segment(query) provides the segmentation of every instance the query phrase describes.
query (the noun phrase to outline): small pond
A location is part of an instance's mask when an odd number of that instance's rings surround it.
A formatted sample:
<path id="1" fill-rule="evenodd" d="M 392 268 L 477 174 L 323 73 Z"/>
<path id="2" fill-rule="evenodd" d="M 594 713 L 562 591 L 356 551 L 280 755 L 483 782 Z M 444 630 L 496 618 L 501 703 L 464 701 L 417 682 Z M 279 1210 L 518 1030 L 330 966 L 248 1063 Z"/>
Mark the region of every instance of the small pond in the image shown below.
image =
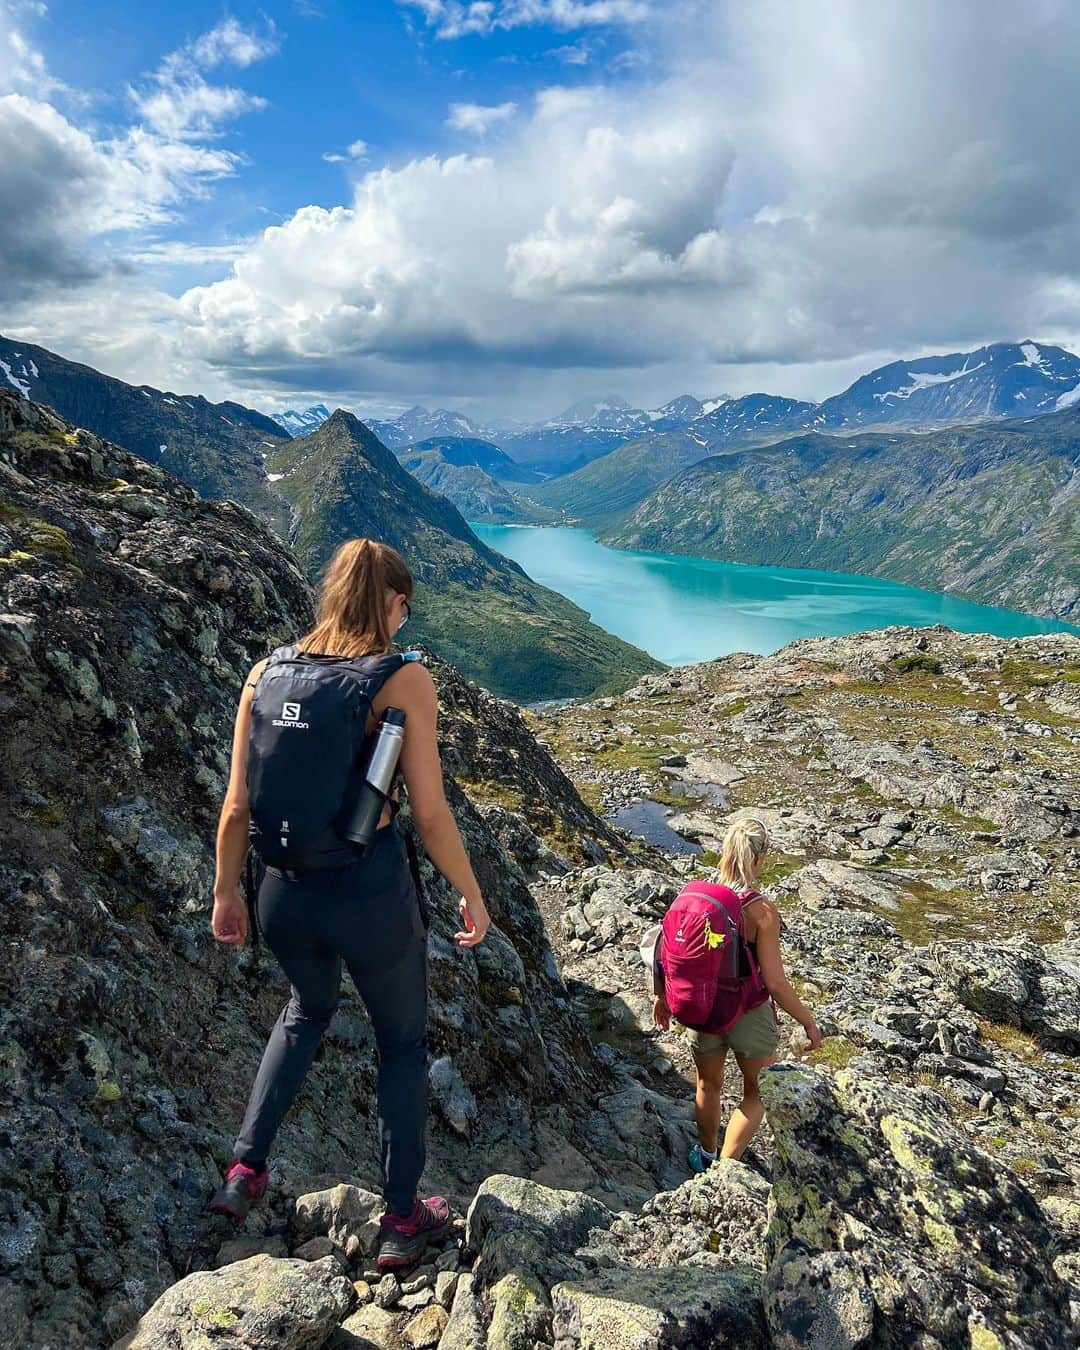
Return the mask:
<path id="1" fill-rule="evenodd" d="M 648 843 L 659 847 L 669 852 L 686 855 L 700 854 L 703 850 L 700 845 L 684 838 L 671 828 L 667 821 L 674 812 L 672 808 L 662 803 L 647 799 L 626 805 L 604 815 L 604 819 L 617 826 L 639 836 Z"/>

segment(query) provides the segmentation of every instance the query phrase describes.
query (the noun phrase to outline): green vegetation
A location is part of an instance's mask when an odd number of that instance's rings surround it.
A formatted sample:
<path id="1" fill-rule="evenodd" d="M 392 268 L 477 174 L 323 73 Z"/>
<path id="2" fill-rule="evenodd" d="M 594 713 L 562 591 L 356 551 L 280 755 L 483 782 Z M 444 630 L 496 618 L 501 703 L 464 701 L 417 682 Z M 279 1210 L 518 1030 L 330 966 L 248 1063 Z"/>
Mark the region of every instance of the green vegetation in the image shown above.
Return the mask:
<path id="1" fill-rule="evenodd" d="M 677 469 L 643 499 L 600 528 L 597 538 L 608 546 L 689 554 L 754 565 L 814 567 L 869 574 L 1031 612 L 1045 614 L 1057 595 L 1067 607 L 1075 593 L 1068 565 L 1076 532 L 1076 510 L 1055 505 L 1060 483 L 1068 481 L 1080 444 L 1080 420 L 1072 409 L 1030 422 L 984 424 L 907 434 L 901 431 L 832 436 L 803 432 L 759 446 L 724 451 Z M 618 500 L 615 484 L 592 497 L 591 510 L 598 516 Z M 662 458 L 669 437 L 653 440 L 652 456 Z M 831 529 L 819 529 L 823 502 Z"/>
<path id="2" fill-rule="evenodd" d="M 890 665 L 895 672 L 900 675 L 905 675 L 914 671 L 925 672 L 932 674 L 941 674 L 942 666 L 939 659 L 929 654 L 920 652 L 901 655 L 893 659 Z"/>
<path id="3" fill-rule="evenodd" d="M 452 504 L 417 481 L 361 421 L 340 410 L 310 435 L 284 444 L 269 457 L 266 468 L 284 476 L 273 487 L 291 510 L 290 542 L 310 576 L 317 576 L 342 540 L 360 535 L 381 539 L 400 551 L 408 563 L 423 560 L 423 575 L 417 577 L 408 641 L 424 643 L 470 678 L 503 697 L 523 702 L 540 697 L 594 696 L 620 692 L 644 673 L 665 670 L 663 663 L 591 623 L 588 613 L 565 597 L 533 581 L 519 567 L 481 543 Z"/>
<path id="4" fill-rule="evenodd" d="M 40 554 L 54 555 L 66 561 L 73 559 L 73 550 L 66 532 L 60 527 L 38 519 L 34 519 L 29 522 L 29 528 L 26 540 L 26 549 Z"/>
<path id="5" fill-rule="evenodd" d="M 806 1057 L 809 1062 L 816 1065 L 828 1066 L 834 1069 L 843 1069 L 859 1051 L 859 1047 L 852 1041 L 842 1035 L 825 1037 L 817 1049 L 809 1052 Z"/>

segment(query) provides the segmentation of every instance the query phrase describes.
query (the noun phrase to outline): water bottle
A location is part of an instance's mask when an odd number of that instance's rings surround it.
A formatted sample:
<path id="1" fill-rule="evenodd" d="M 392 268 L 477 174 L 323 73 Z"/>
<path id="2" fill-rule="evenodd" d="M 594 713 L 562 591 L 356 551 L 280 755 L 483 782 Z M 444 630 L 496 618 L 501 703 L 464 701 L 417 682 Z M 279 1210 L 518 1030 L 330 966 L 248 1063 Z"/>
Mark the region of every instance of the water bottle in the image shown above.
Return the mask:
<path id="1" fill-rule="evenodd" d="M 346 815 L 345 824 L 341 832 L 344 837 L 364 851 L 374 838 L 381 810 L 390 788 L 404 739 L 405 711 L 391 706 L 385 709 L 373 738 L 370 754 L 361 770 L 361 778 L 355 801 Z"/>

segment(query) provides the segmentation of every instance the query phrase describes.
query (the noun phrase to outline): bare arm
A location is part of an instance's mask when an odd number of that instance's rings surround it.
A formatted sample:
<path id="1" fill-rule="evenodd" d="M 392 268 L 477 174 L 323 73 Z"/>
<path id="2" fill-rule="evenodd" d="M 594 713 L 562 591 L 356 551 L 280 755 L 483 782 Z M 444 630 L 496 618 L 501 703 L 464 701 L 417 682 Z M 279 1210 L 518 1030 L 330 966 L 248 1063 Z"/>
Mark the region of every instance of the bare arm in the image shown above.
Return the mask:
<path id="1" fill-rule="evenodd" d="M 431 673 L 418 661 L 405 668 L 396 679 L 409 681 L 403 686 L 400 700 L 406 712 L 405 733 L 399 761 L 414 819 L 429 857 L 451 886 L 461 894 L 460 910 L 464 927 L 455 937 L 461 946 L 471 946 L 484 939 L 490 920 L 478 884 L 467 855 L 455 820 L 445 797 L 442 766 L 437 743 L 438 699 Z"/>
<path id="2" fill-rule="evenodd" d="M 821 1042 L 821 1034 L 811 1011 L 802 1003 L 788 979 L 784 969 L 779 940 L 780 927 L 779 918 L 775 908 L 770 902 L 764 900 L 755 905 L 755 930 L 752 937 L 755 942 L 759 967 L 768 990 L 779 1006 L 802 1025 L 813 1047 Z"/>
<path id="3" fill-rule="evenodd" d="M 265 660 L 253 667 L 244 684 L 235 718 L 229 783 L 219 819 L 216 846 L 216 874 L 214 892 L 214 906 L 211 923 L 214 936 L 222 942 L 242 943 L 246 940 L 248 925 L 247 908 L 240 890 L 240 879 L 248 844 L 249 806 L 246 779 L 247 748 L 253 688 L 266 665 Z"/>

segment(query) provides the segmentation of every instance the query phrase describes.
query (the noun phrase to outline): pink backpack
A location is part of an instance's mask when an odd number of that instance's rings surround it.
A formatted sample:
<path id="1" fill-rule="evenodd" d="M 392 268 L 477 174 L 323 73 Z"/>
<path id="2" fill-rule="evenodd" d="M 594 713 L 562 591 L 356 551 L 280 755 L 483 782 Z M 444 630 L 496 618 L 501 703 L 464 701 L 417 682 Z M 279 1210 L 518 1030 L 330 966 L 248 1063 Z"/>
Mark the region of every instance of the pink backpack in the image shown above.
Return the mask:
<path id="1" fill-rule="evenodd" d="M 725 1034 L 747 1012 L 768 1000 L 769 994 L 753 952 L 743 936 L 742 914 L 745 907 L 762 898 L 756 891 L 738 893 L 726 886 L 695 880 L 687 884 L 672 903 L 663 919 L 659 958 L 663 970 L 665 997 L 672 1014 L 684 1026 L 715 1034 Z"/>

